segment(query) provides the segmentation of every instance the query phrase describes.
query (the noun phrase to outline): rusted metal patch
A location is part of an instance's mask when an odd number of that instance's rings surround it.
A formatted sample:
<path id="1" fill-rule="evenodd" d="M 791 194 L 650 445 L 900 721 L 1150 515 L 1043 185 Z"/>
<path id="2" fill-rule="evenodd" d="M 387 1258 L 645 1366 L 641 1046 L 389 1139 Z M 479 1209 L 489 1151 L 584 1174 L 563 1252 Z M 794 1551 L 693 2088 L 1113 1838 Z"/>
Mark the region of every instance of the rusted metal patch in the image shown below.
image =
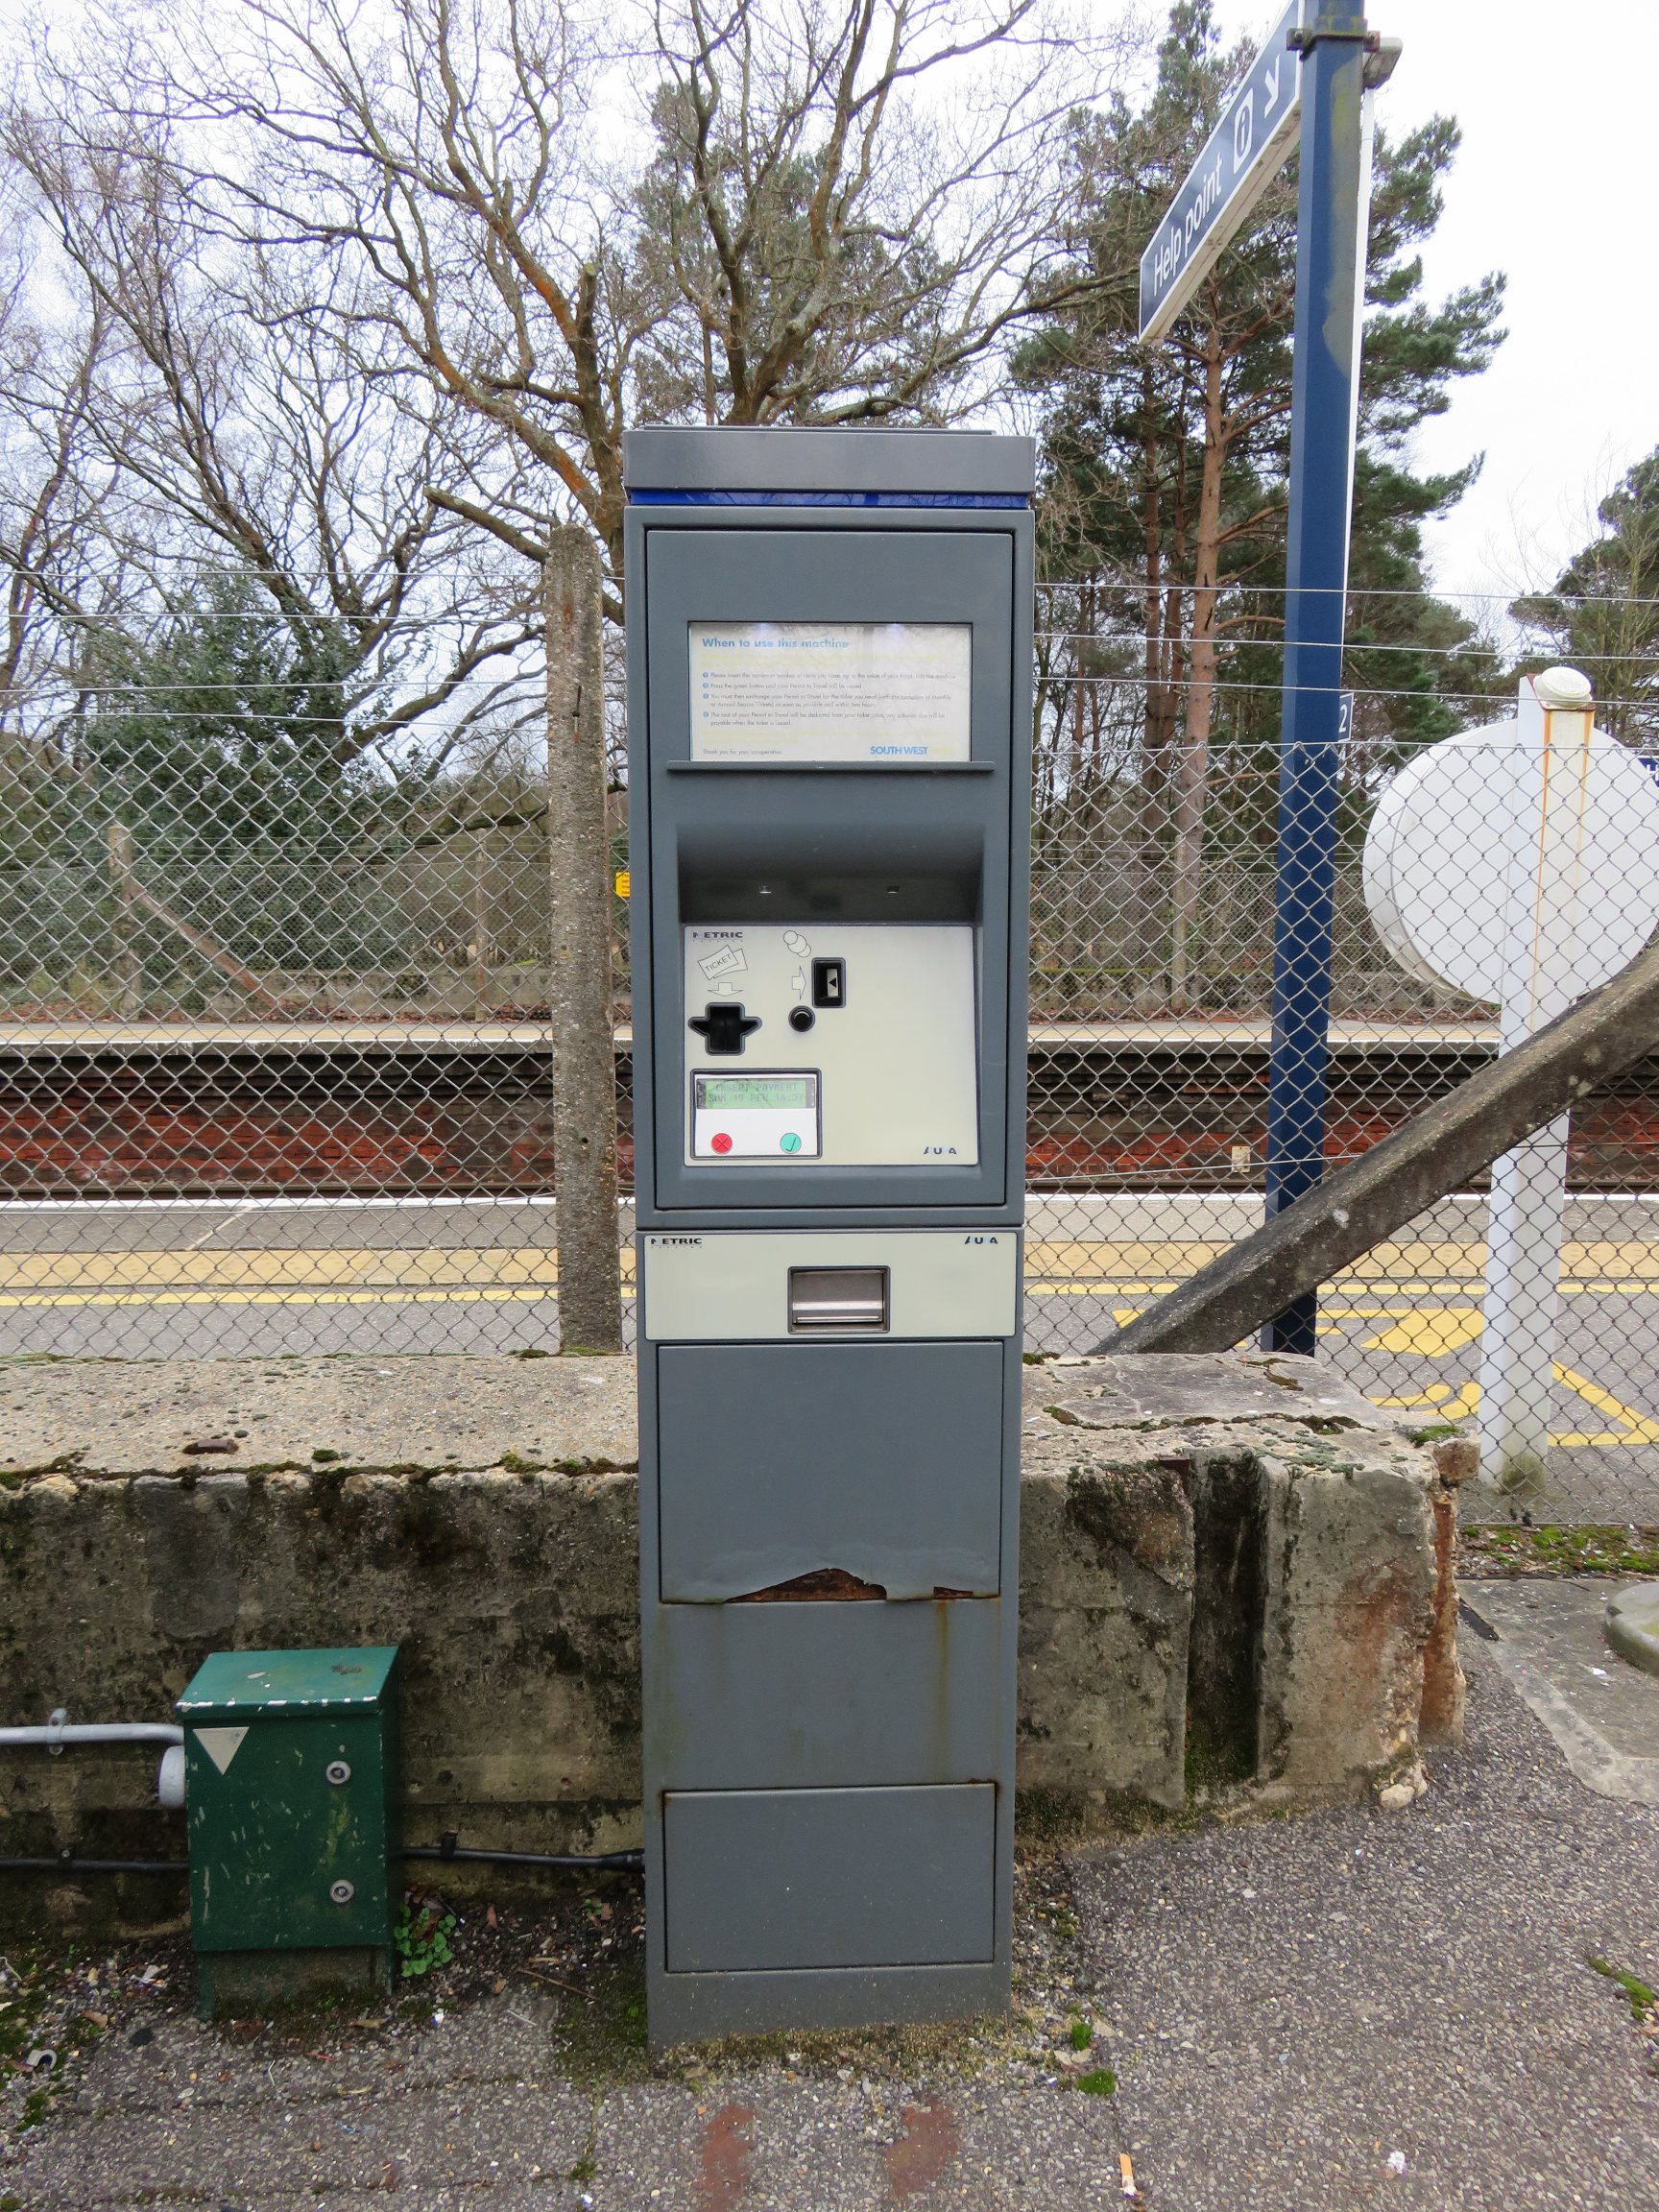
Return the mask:
<path id="1" fill-rule="evenodd" d="M 826 1568 L 812 1571 L 728 1600 L 733 1603 L 816 1601 L 825 1602 L 876 1601 L 886 1600 L 885 1587 L 862 1579 L 840 1568 Z"/>

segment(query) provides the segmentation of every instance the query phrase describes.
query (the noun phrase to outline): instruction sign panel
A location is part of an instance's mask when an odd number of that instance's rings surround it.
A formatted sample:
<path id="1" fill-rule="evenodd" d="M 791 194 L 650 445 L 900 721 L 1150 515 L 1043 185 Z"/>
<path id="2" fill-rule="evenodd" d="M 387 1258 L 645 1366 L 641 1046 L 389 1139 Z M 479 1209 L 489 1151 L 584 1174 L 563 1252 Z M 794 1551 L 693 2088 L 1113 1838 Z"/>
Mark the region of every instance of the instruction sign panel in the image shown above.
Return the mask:
<path id="1" fill-rule="evenodd" d="M 854 761 L 874 765 L 970 759 L 972 625 L 946 623 L 871 623 L 748 622 L 689 626 L 691 757 L 694 760 L 793 763 Z"/>

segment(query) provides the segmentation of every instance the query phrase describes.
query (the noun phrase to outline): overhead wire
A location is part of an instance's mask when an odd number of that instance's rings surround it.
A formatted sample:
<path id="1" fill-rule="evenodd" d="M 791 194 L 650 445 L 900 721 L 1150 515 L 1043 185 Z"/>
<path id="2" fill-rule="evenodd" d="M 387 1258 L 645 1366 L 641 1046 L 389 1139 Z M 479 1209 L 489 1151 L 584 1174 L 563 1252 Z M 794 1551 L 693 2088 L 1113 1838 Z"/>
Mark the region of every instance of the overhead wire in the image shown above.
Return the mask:
<path id="1" fill-rule="evenodd" d="M 1430 581 L 1418 586 L 1297 586 L 1225 580 L 1216 588 L 1225 595 L 1279 598 L 1345 596 L 1348 600 L 1407 599 L 1426 604 L 1456 600 L 1496 604 L 1507 608 L 1520 602 L 1555 600 L 1564 606 L 1659 607 L 1659 597 L 1619 592 L 1593 593 L 1562 592 L 1551 587 L 1509 589 L 1442 587 Z M 1170 591 L 1186 593 L 1195 589 L 1190 580 L 1172 576 L 1154 583 L 1142 579 L 1093 577 L 1037 579 L 1034 589 L 1039 595 L 1076 591 L 1108 592 L 1138 597 L 1161 597 Z M 190 610 L 191 621 L 284 619 L 278 609 Z M 266 581 L 259 571 L 227 568 L 201 568 L 197 577 L 263 585 Z M 429 629 L 431 619 L 460 621 L 476 618 L 454 613 L 439 617 L 397 616 L 380 627 L 384 635 L 399 628 Z M 121 626 L 106 615 L 77 617 L 77 626 Z M 318 608 L 316 619 L 350 625 L 353 617 Z M 16 572 L 0 566 L 0 577 Z"/>

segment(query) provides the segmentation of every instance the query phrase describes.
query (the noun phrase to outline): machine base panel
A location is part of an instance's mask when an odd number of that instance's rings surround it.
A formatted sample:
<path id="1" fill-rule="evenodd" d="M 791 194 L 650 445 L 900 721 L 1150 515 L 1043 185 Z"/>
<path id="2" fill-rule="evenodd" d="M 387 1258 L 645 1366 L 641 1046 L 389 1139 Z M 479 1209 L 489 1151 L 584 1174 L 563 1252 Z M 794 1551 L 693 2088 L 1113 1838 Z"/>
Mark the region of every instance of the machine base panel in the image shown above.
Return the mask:
<path id="1" fill-rule="evenodd" d="M 655 2051 L 727 2035 L 787 2031 L 823 2032 L 1002 2016 L 1011 2002 L 1010 1968 L 1004 1961 L 954 1965 L 730 1973 L 653 1974 L 649 1992 L 651 2044 Z"/>

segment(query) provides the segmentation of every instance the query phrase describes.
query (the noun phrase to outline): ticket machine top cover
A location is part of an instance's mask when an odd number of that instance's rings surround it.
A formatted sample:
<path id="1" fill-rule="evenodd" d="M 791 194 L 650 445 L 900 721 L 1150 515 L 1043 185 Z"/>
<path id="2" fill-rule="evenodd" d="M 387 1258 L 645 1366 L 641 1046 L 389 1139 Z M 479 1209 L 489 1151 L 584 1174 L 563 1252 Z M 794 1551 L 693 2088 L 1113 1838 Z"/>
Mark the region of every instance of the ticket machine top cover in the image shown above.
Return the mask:
<path id="1" fill-rule="evenodd" d="M 1017 1220 L 1022 1170 L 1026 944 L 1022 927 L 1028 868 L 1032 443 L 985 433 L 892 430 L 643 429 L 625 439 L 636 1127 L 640 1227 L 690 1221 L 854 1226 L 884 1219 Z"/>

